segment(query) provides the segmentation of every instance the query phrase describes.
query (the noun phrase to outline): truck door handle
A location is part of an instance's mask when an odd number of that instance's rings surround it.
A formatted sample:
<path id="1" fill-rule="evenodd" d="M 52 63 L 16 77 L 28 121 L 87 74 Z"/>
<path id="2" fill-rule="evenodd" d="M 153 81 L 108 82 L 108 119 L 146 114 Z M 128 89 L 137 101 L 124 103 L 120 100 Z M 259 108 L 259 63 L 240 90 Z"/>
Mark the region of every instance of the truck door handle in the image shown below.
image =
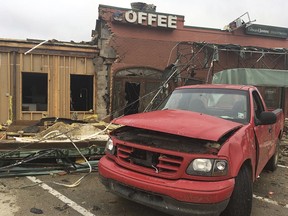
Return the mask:
<path id="1" fill-rule="evenodd" d="M 272 131 L 272 127 L 271 125 L 268 129 L 268 132 L 271 133 Z"/>

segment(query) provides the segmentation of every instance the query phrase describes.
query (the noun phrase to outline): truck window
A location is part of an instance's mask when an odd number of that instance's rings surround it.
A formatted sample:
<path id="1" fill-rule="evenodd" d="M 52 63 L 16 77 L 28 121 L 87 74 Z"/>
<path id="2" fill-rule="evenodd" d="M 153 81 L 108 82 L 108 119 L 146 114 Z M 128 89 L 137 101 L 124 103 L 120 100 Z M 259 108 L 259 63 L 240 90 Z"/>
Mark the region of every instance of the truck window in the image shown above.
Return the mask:
<path id="1" fill-rule="evenodd" d="M 259 117 L 261 113 L 262 112 L 264 111 L 264 107 L 262 103 L 261 99 L 257 91 L 253 91 L 252 96 L 253 94 L 253 98 L 254 110 L 255 116 L 258 120 L 259 118 Z"/>
<path id="2" fill-rule="evenodd" d="M 256 86 L 265 103 L 268 110 L 274 110 L 278 108 L 283 108 L 283 102 L 284 92 L 284 88 L 279 87 L 263 86 Z"/>
<path id="3" fill-rule="evenodd" d="M 226 89 L 217 89 L 201 88 L 197 89 L 193 88 L 188 89 L 178 89 L 173 92 L 163 106 L 161 106 L 161 109 L 174 109 L 191 111 L 205 114 L 225 119 L 242 123 L 248 123 L 248 119 L 250 118 L 248 106 L 247 92 L 242 90 Z"/>

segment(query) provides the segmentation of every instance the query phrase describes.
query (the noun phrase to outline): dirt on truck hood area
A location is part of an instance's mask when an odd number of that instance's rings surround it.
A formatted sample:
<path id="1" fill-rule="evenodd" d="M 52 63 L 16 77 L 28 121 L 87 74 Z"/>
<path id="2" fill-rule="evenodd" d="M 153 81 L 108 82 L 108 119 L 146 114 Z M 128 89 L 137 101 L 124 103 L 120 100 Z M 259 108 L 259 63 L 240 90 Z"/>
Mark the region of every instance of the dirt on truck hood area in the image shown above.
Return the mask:
<path id="1" fill-rule="evenodd" d="M 125 116 L 114 120 L 113 123 L 116 124 L 139 128 L 166 133 L 187 137 L 206 140 L 217 141 L 223 136 L 231 131 L 241 127 L 242 124 L 211 116 L 200 113 L 190 111 L 178 110 L 160 110 L 156 111 L 144 113 Z"/>

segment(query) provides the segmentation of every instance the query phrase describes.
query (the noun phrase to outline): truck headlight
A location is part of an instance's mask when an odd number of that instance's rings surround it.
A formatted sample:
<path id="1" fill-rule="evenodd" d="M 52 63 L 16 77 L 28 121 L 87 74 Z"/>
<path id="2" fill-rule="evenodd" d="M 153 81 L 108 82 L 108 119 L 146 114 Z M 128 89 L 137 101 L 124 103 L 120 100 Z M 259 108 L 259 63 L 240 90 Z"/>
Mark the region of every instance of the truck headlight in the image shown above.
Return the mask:
<path id="1" fill-rule="evenodd" d="M 195 159 L 191 162 L 186 171 L 188 175 L 207 176 L 222 176 L 227 174 L 228 170 L 228 164 L 226 160 L 215 159 L 211 159 L 199 158 L 197 159 Z"/>
<path id="2" fill-rule="evenodd" d="M 212 160 L 208 159 L 196 159 L 192 162 L 193 170 L 195 171 L 207 173 L 211 171 L 212 167 Z"/>
<path id="3" fill-rule="evenodd" d="M 227 175 L 228 171 L 228 162 L 225 160 L 220 160 L 218 159 L 214 161 L 214 166 L 212 174 L 214 176 L 222 176 Z"/>
<path id="4" fill-rule="evenodd" d="M 113 141 L 110 137 L 107 141 L 105 148 L 105 152 L 110 154 L 113 155 L 114 155 L 116 147 L 115 149 L 115 147 L 113 143 Z"/>

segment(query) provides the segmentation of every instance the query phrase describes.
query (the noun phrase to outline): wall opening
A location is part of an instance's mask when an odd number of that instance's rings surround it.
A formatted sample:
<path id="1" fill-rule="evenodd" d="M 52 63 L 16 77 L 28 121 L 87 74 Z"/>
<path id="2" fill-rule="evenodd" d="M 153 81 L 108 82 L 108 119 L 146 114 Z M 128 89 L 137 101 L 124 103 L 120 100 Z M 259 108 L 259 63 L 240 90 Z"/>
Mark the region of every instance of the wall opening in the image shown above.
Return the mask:
<path id="1" fill-rule="evenodd" d="M 154 96 L 162 82 L 162 72 L 158 70 L 150 68 L 143 68 L 127 68 L 119 71 L 114 75 L 113 84 L 113 88 L 112 95 L 113 93 L 112 104 L 112 109 L 111 118 L 115 118 L 123 115 L 127 115 L 135 113 L 139 113 L 143 112 Z"/>
<path id="2" fill-rule="evenodd" d="M 32 73 L 22 72 L 22 111 L 47 111 L 48 86 L 47 82 L 48 84 L 47 74 L 37 73 Z"/>
<path id="3" fill-rule="evenodd" d="M 126 115 L 138 113 L 139 104 L 140 88 L 140 83 L 136 83 L 126 82 L 125 85 L 125 93 L 126 105 L 124 109 L 124 115 Z"/>
<path id="4" fill-rule="evenodd" d="M 93 76 L 91 75 L 71 75 L 70 84 L 70 90 L 71 88 L 70 95 L 70 110 L 73 111 L 86 111 L 93 110 Z"/>

